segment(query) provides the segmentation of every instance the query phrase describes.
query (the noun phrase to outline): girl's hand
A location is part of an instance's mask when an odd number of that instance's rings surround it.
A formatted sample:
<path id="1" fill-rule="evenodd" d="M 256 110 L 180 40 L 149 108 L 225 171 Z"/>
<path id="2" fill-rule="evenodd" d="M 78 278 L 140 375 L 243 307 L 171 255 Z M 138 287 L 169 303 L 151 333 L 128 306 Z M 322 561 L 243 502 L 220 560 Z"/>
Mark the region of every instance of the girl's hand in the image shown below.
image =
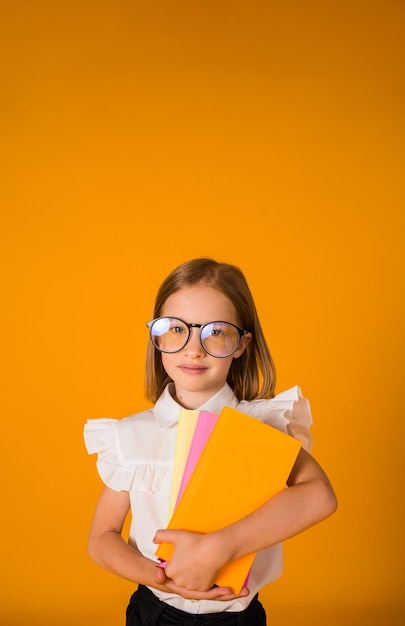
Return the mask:
<path id="1" fill-rule="evenodd" d="M 174 547 L 174 553 L 164 569 L 158 567 L 156 573 L 157 581 L 164 583 L 171 583 L 182 591 L 175 591 L 184 597 L 195 599 L 228 600 L 248 595 L 249 590 L 244 588 L 239 595 L 234 593 L 230 587 L 215 587 L 214 583 L 220 570 L 226 563 L 227 559 L 212 539 L 212 534 L 202 534 L 180 530 L 158 530 L 155 536 L 154 543 L 171 543 Z M 201 592 L 204 597 L 200 597 Z"/>
<path id="2" fill-rule="evenodd" d="M 231 589 L 227 587 L 219 587 L 215 586 L 207 591 L 201 591 L 191 590 L 184 587 L 180 587 L 174 583 L 171 579 L 166 576 L 165 569 L 157 565 L 155 572 L 155 580 L 157 588 L 167 592 L 174 593 L 181 596 L 186 599 L 193 600 L 227 601 L 235 600 L 239 597 L 243 597 L 249 595 L 249 590 L 244 587 L 239 595 L 233 593 Z"/>

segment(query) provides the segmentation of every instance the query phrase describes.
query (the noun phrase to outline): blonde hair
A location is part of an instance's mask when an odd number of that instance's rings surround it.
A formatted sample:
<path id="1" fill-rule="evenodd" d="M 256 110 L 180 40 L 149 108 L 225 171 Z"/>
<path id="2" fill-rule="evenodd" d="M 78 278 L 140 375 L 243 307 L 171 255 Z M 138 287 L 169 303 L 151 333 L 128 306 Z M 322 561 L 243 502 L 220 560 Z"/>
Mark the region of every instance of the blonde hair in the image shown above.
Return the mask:
<path id="1" fill-rule="evenodd" d="M 198 258 L 184 263 L 173 270 L 160 286 L 156 297 L 153 318 L 159 317 L 169 296 L 187 286 L 203 283 L 221 292 L 231 300 L 237 312 L 241 326 L 252 333 L 252 338 L 242 355 L 232 361 L 227 380 L 239 401 L 274 397 L 276 377 L 275 367 L 260 324 L 253 298 L 244 275 L 238 267 L 225 263 L 221 263 L 209 258 Z M 171 380 L 163 368 L 161 354 L 150 342 L 147 349 L 145 380 L 145 393 L 148 399 L 155 402 Z"/>

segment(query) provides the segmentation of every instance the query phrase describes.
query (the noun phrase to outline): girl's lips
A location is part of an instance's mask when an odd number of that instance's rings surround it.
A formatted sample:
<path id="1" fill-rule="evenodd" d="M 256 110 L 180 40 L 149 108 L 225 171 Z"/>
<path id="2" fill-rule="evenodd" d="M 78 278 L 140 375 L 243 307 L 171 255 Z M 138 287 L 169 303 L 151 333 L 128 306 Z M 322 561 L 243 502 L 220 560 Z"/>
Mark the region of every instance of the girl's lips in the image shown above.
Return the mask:
<path id="1" fill-rule="evenodd" d="M 186 365 L 180 365 L 179 368 L 180 369 L 184 372 L 188 374 L 195 375 L 197 375 L 206 371 L 206 368 L 202 366 L 198 366 L 188 365 L 184 364 Z"/>

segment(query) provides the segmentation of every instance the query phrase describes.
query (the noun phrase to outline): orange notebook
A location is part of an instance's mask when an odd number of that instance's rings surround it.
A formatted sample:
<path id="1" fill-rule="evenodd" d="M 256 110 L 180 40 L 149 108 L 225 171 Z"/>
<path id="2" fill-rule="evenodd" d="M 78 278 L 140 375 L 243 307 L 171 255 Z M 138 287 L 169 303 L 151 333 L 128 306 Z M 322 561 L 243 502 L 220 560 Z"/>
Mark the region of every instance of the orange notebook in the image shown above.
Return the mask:
<path id="1" fill-rule="evenodd" d="M 183 494 L 174 511 L 167 528 L 188 530 L 201 533 L 211 532 L 234 522 L 255 510 L 284 488 L 299 451 L 301 444 L 298 440 L 235 409 L 224 407 L 220 416 L 188 482 Z M 249 554 L 235 560 L 225 566 L 220 573 L 216 581 L 217 585 L 230 587 L 239 594 L 256 554 Z M 155 552 L 158 558 L 167 562 L 173 554 L 173 544 L 160 544 Z"/>

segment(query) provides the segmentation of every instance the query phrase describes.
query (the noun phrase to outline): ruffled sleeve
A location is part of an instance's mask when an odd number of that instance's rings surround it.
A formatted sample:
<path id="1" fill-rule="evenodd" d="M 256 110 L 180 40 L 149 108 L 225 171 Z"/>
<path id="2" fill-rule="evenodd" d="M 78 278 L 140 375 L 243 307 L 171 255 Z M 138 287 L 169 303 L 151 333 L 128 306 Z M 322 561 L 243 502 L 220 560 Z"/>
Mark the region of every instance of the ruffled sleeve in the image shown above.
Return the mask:
<path id="1" fill-rule="evenodd" d="M 85 425 L 84 432 L 84 438 L 87 451 L 89 454 L 98 453 L 115 447 L 116 443 L 116 435 L 118 420 L 107 418 L 101 418 L 99 419 L 89 419 Z"/>
<path id="2" fill-rule="evenodd" d="M 287 432 L 302 442 L 303 448 L 309 452 L 312 446 L 312 436 L 310 429 L 312 422 L 312 415 L 309 401 L 303 397 L 301 390 L 298 385 L 275 396 L 270 402 L 278 406 L 279 410 L 283 411 L 285 417 L 287 421 Z"/>
<path id="3" fill-rule="evenodd" d="M 132 491 L 154 493 L 169 493 L 171 488 L 173 462 L 162 460 L 156 461 L 141 457 L 136 455 L 136 446 L 122 445 L 123 441 L 128 444 L 128 433 L 126 428 L 128 424 L 123 420 L 108 418 L 100 419 L 89 419 L 85 425 L 84 436 L 86 448 L 89 454 L 97 453 L 97 468 L 100 476 L 105 485 L 116 491 Z M 135 455 L 129 455 L 126 451 L 129 447 L 135 449 Z"/>
<path id="4" fill-rule="evenodd" d="M 244 412 L 260 419 L 264 422 L 286 432 L 302 442 L 302 446 L 306 451 L 310 451 L 312 446 L 312 436 L 310 430 L 312 423 L 312 418 L 310 405 L 308 400 L 303 397 L 301 390 L 299 386 L 295 386 L 278 394 L 273 398 L 269 400 L 258 400 L 251 402 L 242 402 L 239 408 Z"/>

